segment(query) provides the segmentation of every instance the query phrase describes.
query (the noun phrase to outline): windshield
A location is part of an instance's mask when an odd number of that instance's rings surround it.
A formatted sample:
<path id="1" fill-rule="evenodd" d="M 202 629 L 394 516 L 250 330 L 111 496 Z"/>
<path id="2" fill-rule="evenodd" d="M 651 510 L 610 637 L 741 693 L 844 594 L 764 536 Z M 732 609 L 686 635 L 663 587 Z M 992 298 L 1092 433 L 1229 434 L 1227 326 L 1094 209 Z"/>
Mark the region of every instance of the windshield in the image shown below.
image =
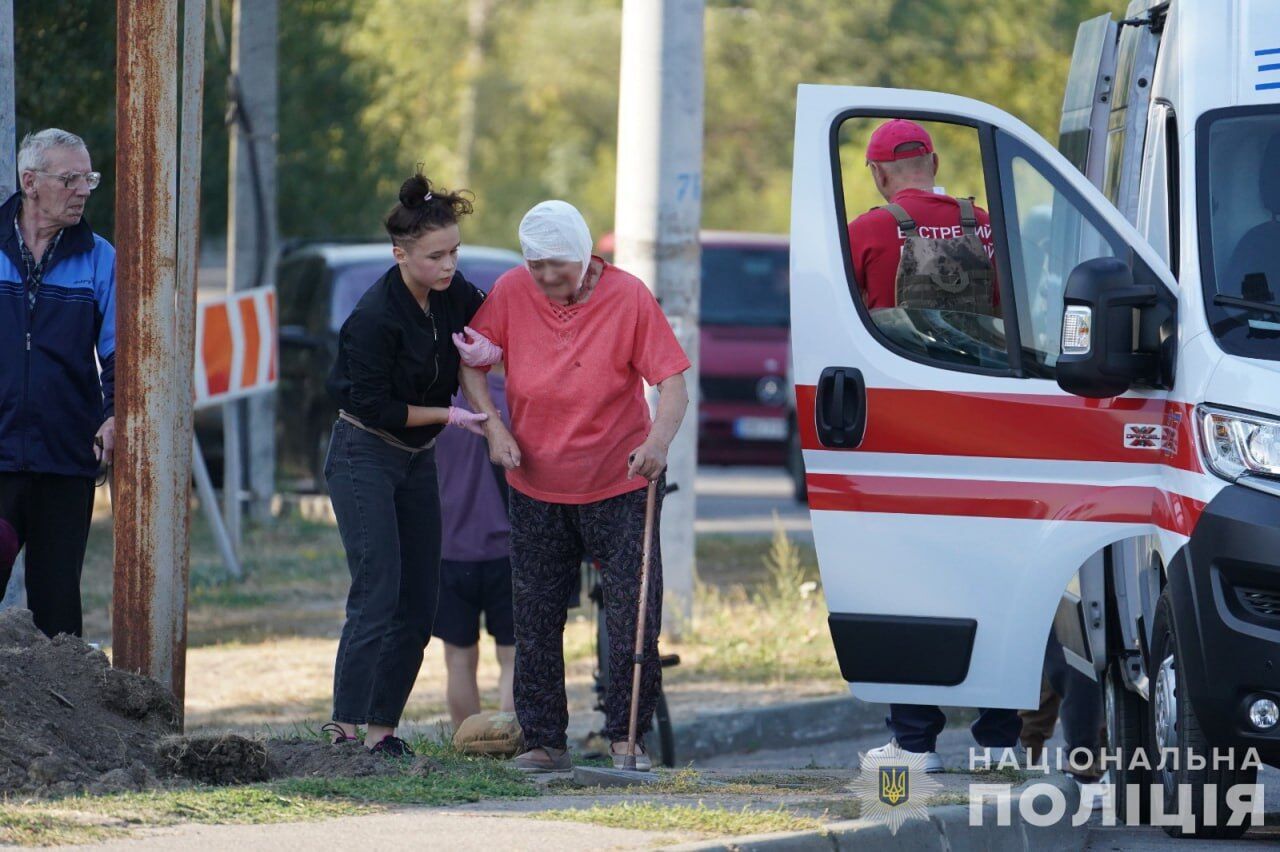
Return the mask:
<path id="1" fill-rule="evenodd" d="M 1212 331 L 1225 351 L 1247 357 L 1280 360 L 1280 167 L 1280 106 L 1215 111 L 1207 114 L 1199 121 L 1198 137 L 1200 236 L 1206 309 Z"/>
<path id="2" fill-rule="evenodd" d="M 704 247 L 702 251 L 701 322 L 706 325 L 788 326 L 789 322 L 789 253 L 786 247 L 753 248 L 747 247 Z"/>

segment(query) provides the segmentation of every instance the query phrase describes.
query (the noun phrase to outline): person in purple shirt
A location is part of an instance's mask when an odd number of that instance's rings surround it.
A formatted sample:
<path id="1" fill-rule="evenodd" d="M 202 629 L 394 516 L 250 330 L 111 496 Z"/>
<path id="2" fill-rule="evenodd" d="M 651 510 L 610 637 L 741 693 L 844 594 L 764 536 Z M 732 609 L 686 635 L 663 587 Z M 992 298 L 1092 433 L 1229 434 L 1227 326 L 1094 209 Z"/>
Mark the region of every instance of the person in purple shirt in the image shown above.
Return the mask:
<path id="1" fill-rule="evenodd" d="M 491 463 L 486 439 L 463 429 L 445 429 L 437 438 L 436 449 L 443 527 L 441 573 L 438 609 L 432 633 L 443 642 L 447 677 L 447 703 L 454 726 L 482 710 L 477 680 L 481 613 L 488 632 L 494 637 L 500 669 L 500 710 L 513 712 L 513 680 L 515 636 L 509 554 L 506 479 Z M 510 423 L 505 394 L 505 377 L 498 366 L 488 374 L 490 393 L 505 422 Z M 460 392 L 453 400 L 453 406 L 468 407 Z"/>

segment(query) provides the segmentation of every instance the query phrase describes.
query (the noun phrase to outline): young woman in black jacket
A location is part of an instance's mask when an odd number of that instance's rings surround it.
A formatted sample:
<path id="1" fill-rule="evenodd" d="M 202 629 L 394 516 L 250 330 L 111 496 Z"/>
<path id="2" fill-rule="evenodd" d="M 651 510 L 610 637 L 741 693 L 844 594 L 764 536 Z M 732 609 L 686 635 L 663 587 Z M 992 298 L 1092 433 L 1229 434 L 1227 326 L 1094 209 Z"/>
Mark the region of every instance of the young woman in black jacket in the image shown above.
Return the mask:
<path id="1" fill-rule="evenodd" d="M 449 406 L 458 386 L 459 356 L 450 336 L 463 330 L 485 297 L 458 272 L 459 219 L 473 210 L 467 194 L 435 189 L 420 172 L 402 184 L 399 201 L 384 220 L 396 263 L 361 299 L 341 329 L 338 355 L 326 386 L 339 407 L 324 471 L 352 576 L 335 666 L 333 721 L 323 727 L 337 745 L 358 742 L 358 725 L 368 726 L 363 744 L 374 751 L 399 757 L 412 752 L 394 733 L 420 668 L 437 607 L 441 537 L 440 504 L 433 447 L 435 437 L 447 424 L 479 431 L 483 416 Z"/>

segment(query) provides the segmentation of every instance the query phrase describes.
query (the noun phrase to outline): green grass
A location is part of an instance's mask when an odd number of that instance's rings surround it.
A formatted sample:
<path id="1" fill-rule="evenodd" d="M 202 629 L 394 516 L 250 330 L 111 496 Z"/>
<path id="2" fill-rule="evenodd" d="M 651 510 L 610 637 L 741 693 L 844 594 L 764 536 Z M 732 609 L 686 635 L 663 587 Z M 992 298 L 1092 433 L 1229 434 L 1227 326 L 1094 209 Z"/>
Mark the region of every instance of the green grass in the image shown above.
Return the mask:
<path id="1" fill-rule="evenodd" d="M 483 799 L 533 797 L 540 794 L 534 784 L 504 761 L 460 754 L 445 741 L 418 736 L 411 744 L 417 755 L 430 757 L 440 765 L 441 769 L 424 776 L 406 775 L 357 778 L 322 778 L 288 779 L 276 783 L 275 787 L 286 794 L 326 798 L 340 798 L 362 803 L 392 804 L 443 805 L 478 801 Z"/>
<path id="2" fill-rule="evenodd" d="M 768 810 L 751 810 L 749 806 L 734 811 L 723 807 L 707 807 L 700 802 L 696 805 L 660 805 L 654 802 L 621 802 L 616 805 L 595 805 L 581 809 L 565 809 L 534 814 L 534 819 L 607 826 L 611 828 L 639 829 L 648 832 L 697 832 L 703 834 L 761 834 L 771 832 L 799 832 L 820 827 L 819 821 L 805 816 L 797 816 L 780 808 Z"/>
<path id="3" fill-rule="evenodd" d="M 170 825 L 180 823 L 223 824 L 259 824 L 316 820 L 369 811 L 371 808 L 289 792 L 278 785 L 255 785 L 240 787 L 194 787 L 178 790 L 103 796 L 76 796 L 40 804 L 0 805 L 0 843 L 20 845 L 56 845 L 92 842 L 126 834 L 131 827 Z"/>
<path id="4" fill-rule="evenodd" d="M 665 805 L 649 802 L 624 802 L 610 805 L 596 804 L 589 808 L 553 810 L 531 815 L 538 819 L 579 822 L 609 827 L 653 831 L 683 831 L 722 835 L 735 835 L 815 829 L 822 825 L 817 819 L 796 816 L 781 808 L 757 811 L 745 806 L 739 810 L 706 806 L 701 802 L 695 805 Z"/>
<path id="5" fill-rule="evenodd" d="M 41 845 L 88 843 L 126 835 L 132 828 L 190 823 L 213 824 L 256 824 L 308 821 L 377 812 L 387 805 L 444 805 L 493 798 L 513 798 L 539 795 L 534 785 L 500 761 L 462 756 L 445 743 L 422 737 L 413 742 L 417 754 L 432 757 L 442 768 L 425 776 L 402 774 L 378 777 L 319 779 L 287 779 L 266 784 L 226 787 L 195 786 L 172 790 L 102 796 L 76 796 L 51 801 L 0 804 L 0 844 Z"/>
<path id="6" fill-rule="evenodd" d="M 756 582 L 723 588 L 700 582 L 697 592 L 694 622 L 681 641 L 682 658 L 688 649 L 689 662 L 663 675 L 673 683 L 711 678 L 754 683 L 781 683 L 806 680 L 839 679 L 838 668 L 826 626 L 826 609 L 810 547 L 805 549 L 791 540 L 777 523 L 774 536 L 766 550 L 757 542 L 749 543 L 758 566 Z"/>

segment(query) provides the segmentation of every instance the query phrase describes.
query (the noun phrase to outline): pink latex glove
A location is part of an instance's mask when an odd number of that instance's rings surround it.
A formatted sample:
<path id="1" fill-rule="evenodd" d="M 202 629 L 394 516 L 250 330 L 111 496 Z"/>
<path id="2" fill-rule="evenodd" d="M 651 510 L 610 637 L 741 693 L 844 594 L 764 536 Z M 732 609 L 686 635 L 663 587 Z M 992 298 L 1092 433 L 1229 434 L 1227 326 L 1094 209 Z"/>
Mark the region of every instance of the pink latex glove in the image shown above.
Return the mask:
<path id="1" fill-rule="evenodd" d="M 484 436 L 484 431 L 480 424 L 488 419 L 488 415 L 482 413 L 478 414 L 460 407 L 450 406 L 448 412 L 447 425 L 463 428 L 478 435 Z"/>
<path id="2" fill-rule="evenodd" d="M 500 362 L 503 358 L 503 349 L 470 327 L 464 327 L 464 333 L 453 333 L 452 339 L 460 354 L 462 362 L 468 367 L 478 367 L 489 366 Z"/>

